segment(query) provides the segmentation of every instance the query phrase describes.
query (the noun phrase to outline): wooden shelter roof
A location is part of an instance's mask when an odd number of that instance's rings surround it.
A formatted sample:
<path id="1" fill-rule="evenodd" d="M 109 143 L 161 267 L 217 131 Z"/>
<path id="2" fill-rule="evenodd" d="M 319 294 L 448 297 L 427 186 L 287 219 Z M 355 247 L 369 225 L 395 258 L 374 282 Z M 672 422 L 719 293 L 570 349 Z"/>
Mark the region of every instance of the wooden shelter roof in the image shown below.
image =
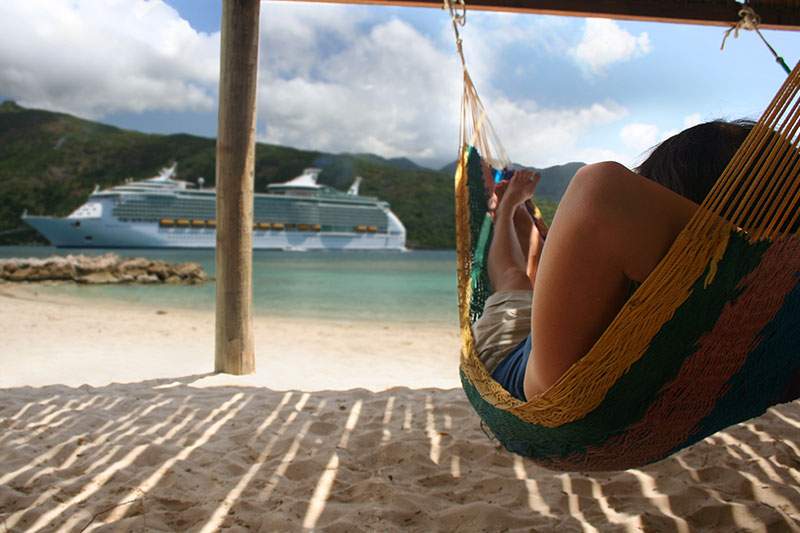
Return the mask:
<path id="1" fill-rule="evenodd" d="M 589 17 L 604 17 L 620 19 L 729 26 L 737 22 L 742 4 L 734 0 L 466 0 L 468 9 Z M 800 0 L 750 0 L 749 5 L 761 16 L 761 27 L 767 29 L 800 30 Z M 320 0 L 347 3 L 441 8 L 443 0 Z"/>

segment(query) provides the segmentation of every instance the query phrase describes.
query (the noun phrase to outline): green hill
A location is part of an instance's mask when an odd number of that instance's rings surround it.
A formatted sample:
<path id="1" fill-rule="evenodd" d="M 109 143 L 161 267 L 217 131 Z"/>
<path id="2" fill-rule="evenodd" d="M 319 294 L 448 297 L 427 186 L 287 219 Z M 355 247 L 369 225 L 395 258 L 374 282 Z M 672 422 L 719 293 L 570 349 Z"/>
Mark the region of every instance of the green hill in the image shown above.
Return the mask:
<path id="1" fill-rule="evenodd" d="M 33 214 L 64 216 L 82 204 L 96 186 L 104 188 L 122 183 L 127 178 L 142 179 L 155 175 L 159 169 L 173 161 L 178 161 L 178 178 L 194 182 L 200 177 L 204 177 L 206 186 L 213 186 L 215 174 L 215 140 L 186 134 L 168 135 L 146 134 L 105 125 L 60 113 L 23 108 L 11 101 L 0 104 L 0 245 L 43 241 L 36 233 L 21 223 L 20 216 L 26 210 Z M 264 192 L 268 183 L 285 181 L 300 174 L 305 167 L 321 167 L 320 182 L 342 190 L 348 188 L 356 174 L 364 177 L 361 193 L 387 200 L 407 228 L 409 248 L 454 248 L 454 213 L 451 172 L 423 168 L 406 159 L 386 159 L 370 154 L 330 154 L 259 143 L 256 148 L 255 191 Z M 546 213 L 551 213 L 554 206 L 543 206 Z"/>
<path id="2" fill-rule="evenodd" d="M 557 204 L 561 199 L 570 181 L 575 174 L 586 163 L 576 162 L 572 162 L 566 164 L 548 167 L 534 170 L 540 173 L 541 179 L 536 190 L 537 203 L 541 200 L 544 204 L 549 203 L 543 200 L 548 200 Z M 439 169 L 441 171 L 450 174 L 454 173 L 456 168 L 457 163 L 455 161 Z"/>

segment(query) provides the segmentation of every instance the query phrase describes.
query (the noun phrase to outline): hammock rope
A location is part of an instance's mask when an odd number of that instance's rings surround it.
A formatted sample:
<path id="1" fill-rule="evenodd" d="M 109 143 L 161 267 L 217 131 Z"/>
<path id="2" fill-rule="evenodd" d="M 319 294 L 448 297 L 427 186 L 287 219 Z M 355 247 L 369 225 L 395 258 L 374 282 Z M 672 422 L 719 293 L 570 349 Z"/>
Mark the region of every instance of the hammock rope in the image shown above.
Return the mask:
<path id="1" fill-rule="evenodd" d="M 759 28 L 761 22 L 761 18 L 750 5 L 745 4 L 739 11 L 740 20 L 725 31 L 721 45 L 720 50 L 724 50 L 726 42 L 729 36 L 733 34 L 734 39 L 738 39 L 740 30 L 754 31 L 760 38 L 767 47 L 777 62 L 783 69 L 787 75 L 791 73 L 791 70 L 784 60 L 764 37 Z"/>
<path id="2" fill-rule="evenodd" d="M 466 71 L 466 64 L 463 52 L 463 41 L 461 37 L 459 27 L 463 28 L 466 24 L 466 9 L 465 0 L 444 0 L 444 7 L 450 14 L 455 36 L 457 52 L 462 64 L 462 66 Z"/>
<path id="3" fill-rule="evenodd" d="M 800 212 L 800 64 L 794 69 L 667 254 L 625 305 L 593 347 L 548 390 L 522 403 L 492 379 L 476 352 L 471 324 L 481 316 L 485 299 L 491 292 L 485 260 L 493 229 L 487 203 L 498 173 L 510 163 L 464 64 L 464 89 L 461 108 L 460 152 L 455 176 L 457 275 L 462 345 L 460 371 L 465 394 L 488 428 L 505 447 L 550 468 L 565 470 L 614 470 L 641 466 L 661 459 L 729 425 L 757 416 L 779 401 L 800 369 L 800 237 L 796 234 Z M 458 52 L 463 57 L 458 26 L 454 22 Z"/>

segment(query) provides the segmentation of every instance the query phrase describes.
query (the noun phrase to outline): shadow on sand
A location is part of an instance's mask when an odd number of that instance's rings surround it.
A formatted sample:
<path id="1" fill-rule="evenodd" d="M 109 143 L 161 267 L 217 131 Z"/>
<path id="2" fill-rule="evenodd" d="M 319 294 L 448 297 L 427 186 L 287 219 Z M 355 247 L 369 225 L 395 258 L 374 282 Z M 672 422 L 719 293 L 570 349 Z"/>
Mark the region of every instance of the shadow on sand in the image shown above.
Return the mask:
<path id="1" fill-rule="evenodd" d="M 459 390 L 397 388 L 375 394 L 364 390 L 318 392 L 278 391 L 249 387 L 192 387 L 203 375 L 98 387 L 57 387 L 0 389 L 0 531 L 215 531 L 231 527 L 242 530 L 412 531 L 676 531 L 721 530 L 785 531 L 800 530 L 800 402 L 779 406 L 759 418 L 721 432 L 678 455 L 644 469 L 589 475 L 550 472 L 498 448 L 481 433 L 479 422 Z"/>

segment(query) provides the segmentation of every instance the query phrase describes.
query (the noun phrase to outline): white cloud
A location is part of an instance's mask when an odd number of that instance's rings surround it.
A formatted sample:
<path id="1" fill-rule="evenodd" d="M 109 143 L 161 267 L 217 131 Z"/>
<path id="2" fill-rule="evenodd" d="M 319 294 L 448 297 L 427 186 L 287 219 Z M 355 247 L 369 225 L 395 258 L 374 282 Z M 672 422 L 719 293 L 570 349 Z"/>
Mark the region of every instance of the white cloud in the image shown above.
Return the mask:
<path id="1" fill-rule="evenodd" d="M 587 19 L 582 40 L 577 46 L 570 51 L 575 60 L 591 74 L 602 74 L 612 64 L 625 61 L 648 54 L 652 49 L 648 33 L 643 32 L 636 36 L 622 29 L 616 22 L 606 19 Z"/>
<path id="2" fill-rule="evenodd" d="M 315 42 L 320 34 L 315 21 L 303 20 L 303 24 L 311 25 L 310 37 L 300 44 L 308 53 L 302 57 L 287 54 L 275 65 L 267 58 L 259 89 L 259 130 L 263 141 L 325 151 L 372 152 L 387 157 L 407 156 L 419 161 L 440 163 L 456 157 L 460 87 L 459 69 L 453 55 L 436 47 L 432 42 L 406 23 L 395 19 L 374 24 L 367 32 L 332 31 L 328 37 L 337 41 L 335 45 Z M 268 36 L 273 26 L 270 22 L 265 31 Z"/>
<path id="3" fill-rule="evenodd" d="M 99 117 L 110 112 L 158 110 L 209 110 L 215 106 L 219 59 L 219 35 L 198 33 L 173 9 L 159 0 L 79 0 L 57 2 L 46 0 L 0 1 L 0 85 L 3 95 L 17 100 L 23 105 L 70 112 L 89 117 Z"/>
<path id="4" fill-rule="evenodd" d="M 503 98 L 489 102 L 488 106 L 493 118 L 493 122 L 512 160 L 541 167 L 579 160 L 584 153 L 578 148 L 580 139 L 592 128 L 617 121 L 627 115 L 627 110 L 613 102 L 592 104 L 584 107 L 553 109 L 541 108 L 532 102 L 516 102 Z"/>
<path id="5" fill-rule="evenodd" d="M 631 123 L 624 126 L 620 131 L 620 137 L 624 145 L 628 148 L 641 153 L 649 150 L 669 138 L 677 134 L 683 130 L 675 129 L 662 129 L 658 126 L 654 124 L 644 123 Z M 703 121 L 699 112 L 685 116 L 683 120 L 683 129 L 687 129 L 699 124 Z"/>
<path id="6" fill-rule="evenodd" d="M 629 166 L 636 166 L 641 163 L 651 150 L 667 139 L 681 132 L 681 129 L 670 128 L 664 129 L 654 124 L 637 122 L 627 124 L 621 128 L 619 135 L 623 145 L 631 152 L 619 161 L 628 161 Z M 694 113 L 683 117 L 683 129 L 687 129 L 702 122 L 701 113 Z"/>
<path id="7" fill-rule="evenodd" d="M 348 15 L 353 8 L 334 8 L 328 17 L 319 12 L 329 6 L 314 6 L 319 18 L 307 18 L 293 5 L 271 4 L 270 18 L 264 20 L 264 36 L 267 42 L 259 93 L 259 131 L 263 141 L 325 151 L 372 152 L 387 157 L 406 156 L 423 163 L 439 165 L 456 157 L 461 82 L 460 68 L 453 50 L 451 30 L 445 23 L 437 41 L 429 38 L 405 22 L 395 19 L 377 21 Z M 488 23 L 490 31 L 470 34 L 467 54 L 471 72 L 493 122 L 512 159 L 538 165 L 555 164 L 580 158 L 578 145 L 582 136 L 593 127 L 618 120 L 626 114 L 626 110 L 611 102 L 553 109 L 539 107 L 534 101 L 513 100 L 504 96 L 498 80 L 492 78 L 492 67 L 503 50 L 501 34 L 508 38 L 506 16 Z M 284 42 L 293 38 L 291 28 L 298 24 L 304 27 L 291 46 L 304 52 L 290 54 L 280 50 Z M 358 31 L 355 26 L 359 24 L 370 29 Z"/>
<path id="8" fill-rule="evenodd" d="M 384 11 L 359 7 L 272 1 L 262 6 L 258 114 L 259 140 L 322 151 L 372 152 L 387 157 L 409 157 L 424 164 L 440 165 L 456 157 L 462 73 L 454 52 L 449 21 L 442 19 L 439 32 L 430 36 Z M 219 65 L 219 34 L 197 32 L 162 0 L 40 0 L 0 2 L 0 84 L 3 96 L 15 98 L 23 105 L 65 111 L 97 119 L 119 111 L 209 111 L 215 108 Z M 471 72 L 510 155 L 518 161 L 545 166 L 581 158 L 586 151 L 579 148 L 593 128 L 621 119 L 628 111 L 610 101 L 546 108 L 530 98 L 507 97 L 507 77 L 497 76 L 494 67 L 514 43 L 527 37 L 516 29 L 516 19 L 509 16 L 471 18 L 474 34 L 469 35 Z M 558 35 L 561 23 L 552 25 L 549 18 L 536 22 L 547 35 Z M 539 45 L 527 38 L 525 46 Z"/>
<path id="9" fill-rule="evenodd" d="M 624 126 L 620 132 L 620 137 L 624 145 L 628 148 L 638 152 L 642 152 L 651 148 L 659 142 L 661 133 L 659 127 L 653 124 L 641 123 L 632 123 Z"/>
<path id="10" fill-rule="evenodd" d="M 269 69 L 270 75 L 285 77 L 311 77 L 319 67 L 326 54 L 326 50 L 350 46 L 358 37 L 362 30 L 358 26 L 368 20 L 368 12 L 365 8 L 322 4 L 305 4 L 292 1 L 262 3 L 260 22 L 261 37 L 260 58 L 262 73 Z"/>

